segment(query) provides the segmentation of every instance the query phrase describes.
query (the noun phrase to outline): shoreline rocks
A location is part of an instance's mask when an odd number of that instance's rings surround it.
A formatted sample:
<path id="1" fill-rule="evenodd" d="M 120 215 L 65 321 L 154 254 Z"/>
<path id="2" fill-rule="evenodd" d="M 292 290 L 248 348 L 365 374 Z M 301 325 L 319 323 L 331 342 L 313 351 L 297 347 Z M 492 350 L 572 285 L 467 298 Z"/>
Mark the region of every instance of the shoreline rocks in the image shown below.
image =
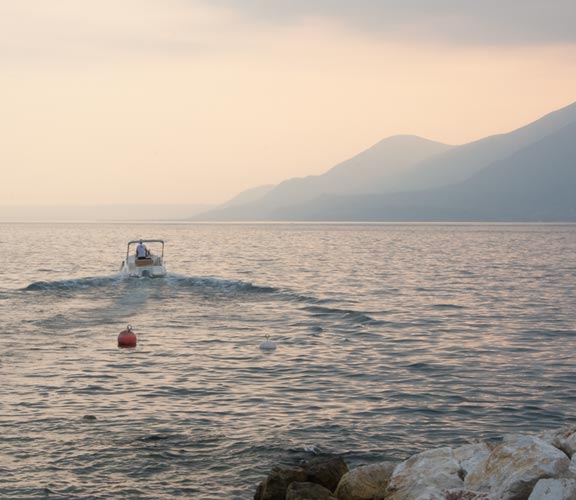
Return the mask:
<path id="1" fill-rule="evenodd" d="M 538 481 L 545 478 L 559 478 L 568 471 L 570 464 L 570 458 L 561 450 L 536 437 L 519 435 L 507 437 L 491 451 L 490 455 L 480 462 L 466 477 L 464 482 L 467 488 L 475 491 L 490 492 L 497 498 L 508 500 L 527 499 Z"/>
<path id="2" fill-rule="evenodd" d="M 309 483 L 321 486 L 331 493 L 336 489 L 343 475 L 348 472 L 348 468 L 342 457 L 330 457 L 325 459 L 320 458 L 312 460 L 301 466 L 293 466 L 281 465 L 274 467 L 268 477 L 260 483 L 254 496 L 255 500 L 285 500 L 287 497 L 287 492 L 291 484 L 296 483 Z"/>
<path id="3" fill-rule="evenodd" d="M 278 466 L 259 484 L 254 500 L 545 500 L 576 500 L 576 425 L 555 431 L 546 431 L 536 435 L 506 435 L 499 443 L 483 442 L 456 447 L 442 447 L 417 454 L 400 463 L 385 462 L 361 466 L 350 470 L 341 457 L 318 458 L 302 466 Z"/>
<path id="4" fill-rule="evenodd" d="M 343 476 L 339 483 L 335 492 L 336 497 L 340 500 L 360 500 L 376 498 L 383 498 L 386 492 L 392 474 L 397 464 L 389 462 L 380 463 L 362 466 L 351 470 Z"/>

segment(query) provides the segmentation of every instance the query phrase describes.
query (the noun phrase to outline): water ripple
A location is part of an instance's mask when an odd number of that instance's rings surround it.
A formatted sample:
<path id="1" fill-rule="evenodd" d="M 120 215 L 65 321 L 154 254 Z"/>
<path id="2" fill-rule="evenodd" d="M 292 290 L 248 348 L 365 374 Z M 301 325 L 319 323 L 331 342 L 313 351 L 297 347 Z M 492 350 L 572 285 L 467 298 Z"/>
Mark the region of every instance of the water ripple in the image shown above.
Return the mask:
<path id="1" fill-rule="evenodd" d="M 495 438 L 504 433 L 549 429 L 574 420 L 576 377 L 573 370 L 576 275 L 565 260 L 576 245 L 576 226 L 256 225 L 150 225 L 137 228 L 169 239 L 167 263 L 171 272 L 163 279 L 125 279 L 115 274 L 131 225 L 11 226 L 16 243 L 5 251 L 16 272 L 7 275 L 0 293 L 0 375 L 3 381 L 1 416 L 7 431 L 0 438 L 0 496 L 13 499 L 50 498 L 251 499 L 256 485 L 274 463 L 293 463 L 327 453 L 342 453 L 350 465 L 405 458 L 409 453 L 444 444 L 459 444 L 476 437 Z M 137 349 L 118 349 L 116 336 L 130 322 L 139 339 Z M 258 347 L 268 334 L 278 349 L 265 355 Z M 117 255 L 104 255 L 99 241 L 118 247 Z M 35 256 L 37 245 L 52 250 Z M 89 240 L 88 249 L 70 243 Z"/>

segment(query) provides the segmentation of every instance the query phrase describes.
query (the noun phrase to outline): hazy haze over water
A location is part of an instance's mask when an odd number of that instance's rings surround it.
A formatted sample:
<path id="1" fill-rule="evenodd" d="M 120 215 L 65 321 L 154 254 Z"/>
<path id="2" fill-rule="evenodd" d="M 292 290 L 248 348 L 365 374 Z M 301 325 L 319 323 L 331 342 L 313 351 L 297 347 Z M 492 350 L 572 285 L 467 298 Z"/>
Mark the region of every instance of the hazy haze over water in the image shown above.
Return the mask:
<path id="1" fill-rule="evenodd" d="M 0 224 L 0 391 L 0 496 L 13 499 L 53 498 L 249 499 L 272 464 L 295 462 L 321 452 L 341 452 L 350 465 L 406 457 L 408 453 L 478 437 L 492 438 L 507 432 L 536 431 L 574 421 L 576 395 L 574 370 L 576 319 L 576 225 L 214 224 Z M 116 274 L 128 240 L 139 237 L 166 238 L 168 276 L 164 279 L 122 279 Z M 130 322 L 140 338 L 136 350 L 118 350 L 115 337 Z M 257 349 L 268 333 L 279 348 L 269 356 Z M 81 418 L 93 414 L 95 422 Z"/>

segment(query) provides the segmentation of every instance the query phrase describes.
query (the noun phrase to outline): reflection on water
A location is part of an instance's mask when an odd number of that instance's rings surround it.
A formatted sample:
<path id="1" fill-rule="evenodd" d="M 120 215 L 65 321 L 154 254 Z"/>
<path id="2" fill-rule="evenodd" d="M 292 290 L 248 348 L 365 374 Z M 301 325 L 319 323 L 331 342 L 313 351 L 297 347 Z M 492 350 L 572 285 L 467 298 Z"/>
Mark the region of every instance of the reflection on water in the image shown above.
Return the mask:
<path id="1" fill-rule="evenodd" d="M 316 453 L 339 452 L 352 464 L 402 457 L 431 446 L 460 443 L 472 437 L 496 437 L 502 433 L 555 427 L 572 419 L 576 405 L 576 376 L 572 368 L 575 349 L 576 226 L 568 225 L 65 225 L 0 225 L 0 254 L 11 264 L 0 266 L 0 358 L 2 433 L 0 437 L 0 496 L 8 498 L 142 498 L 249 499 L 262 475 L 277 462 L 293 462 Z M 164 279 L 123 279 L 116 274 L 127 241 L 141 236 L 167 239 L 166 262 L 170 274 Z M 117 349 L 116 336 L 130 322 L 139 338 L 137 349 Z M 278 346 L 272 354 L 258 349 L 267 334 Z"/>

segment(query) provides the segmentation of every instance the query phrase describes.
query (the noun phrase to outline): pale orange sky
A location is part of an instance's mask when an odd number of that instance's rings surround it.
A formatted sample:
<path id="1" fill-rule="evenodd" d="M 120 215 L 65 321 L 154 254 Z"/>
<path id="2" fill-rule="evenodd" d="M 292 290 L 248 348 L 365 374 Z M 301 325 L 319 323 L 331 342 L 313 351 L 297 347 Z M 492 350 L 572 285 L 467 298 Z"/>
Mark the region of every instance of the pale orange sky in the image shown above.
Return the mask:
<path id="1" fill-rule="evenodd" d="M 383 138 L 397 134 L 414 134 L 454 145 L 514 129 L 576 100 L 576 43 L 567 36 L 554 38 L 543 26 L 541 38 L 526 20 L 526 34 L 519 30 L 511 40 L 501 36 L 502 27 L 480 29 L 473 36 L 447 30 L 447 36 L 437 36 L 425 16 L 411 24 L 401 20 L 385 30 L 361 10 L 355 18 L 348 12 L 298 10 L 278 2 L 278 11 L 260 13 L 257 2 L 248 2 L 251 8 L 242 10 L 234 1 L 134 0 L 78 1 L 0 0 L 0 162 L 3 180 L 0 184 L 0 204 L 219 203 L 247 188 L 292 177 L 321 173 Z M 550 33 L 555 32 L 552 19 L 548 20 Z"/>

